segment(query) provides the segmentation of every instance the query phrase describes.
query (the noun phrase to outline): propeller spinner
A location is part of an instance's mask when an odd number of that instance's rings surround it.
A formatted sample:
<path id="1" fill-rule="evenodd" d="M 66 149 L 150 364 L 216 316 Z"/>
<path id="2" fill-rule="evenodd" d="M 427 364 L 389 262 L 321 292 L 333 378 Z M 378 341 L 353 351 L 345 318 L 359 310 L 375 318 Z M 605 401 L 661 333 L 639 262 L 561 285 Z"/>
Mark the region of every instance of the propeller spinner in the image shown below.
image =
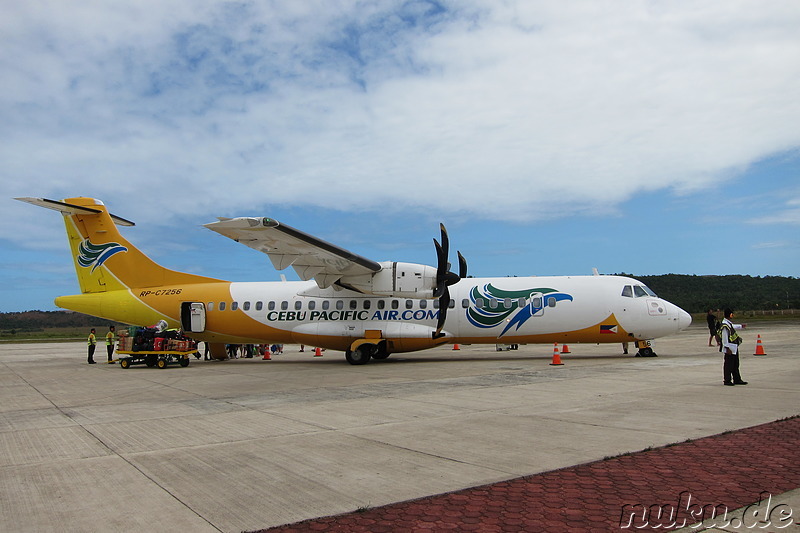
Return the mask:
<path id="1" fill-rule="evenodd" d="M 461 253 L 457 251 L 459 266 L 459 273 L 457 274 L 449 270 L 451 266 L 448 261 L 449 251 L 449 238 L 444 224 L 440 224 L 441 236 L 441 245 L 435 238 L 433 239 L 437 254 L 438 265 L 437 270 L 436 286 L 434 292 L 434 297 L 439 299 L 439 316 L 436 331 L 432 334 L 432 338 L 436 339 L 445 335 L 441 333 L 446 319 L 446 315 L 450 305 L 451 299 L 448 287 L 456 283 L 467 276 L 467 264 L 465 259 Z"/>

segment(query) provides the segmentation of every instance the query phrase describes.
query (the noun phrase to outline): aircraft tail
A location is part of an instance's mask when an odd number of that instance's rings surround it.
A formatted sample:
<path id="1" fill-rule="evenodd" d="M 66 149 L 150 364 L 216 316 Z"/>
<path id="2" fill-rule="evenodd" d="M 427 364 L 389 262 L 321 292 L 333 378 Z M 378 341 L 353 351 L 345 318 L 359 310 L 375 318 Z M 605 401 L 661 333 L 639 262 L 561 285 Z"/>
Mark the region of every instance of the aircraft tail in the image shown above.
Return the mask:
<path id="1" fill-rule="evenodd" d="M 171 270 L 157 264 L 119 234 L 117 225 L 134 226 L 132 222 L 110 214 L 102 202 L 93 198 L 78 197 L 66 199 L 60 202 L 41 198 L 16 198 L 22 201 L 62 212 L 81 292 L 85 294 L 121 290 L 162 286 L 174 284 L 188 284 L 220 281 L 215 279 Z"/>

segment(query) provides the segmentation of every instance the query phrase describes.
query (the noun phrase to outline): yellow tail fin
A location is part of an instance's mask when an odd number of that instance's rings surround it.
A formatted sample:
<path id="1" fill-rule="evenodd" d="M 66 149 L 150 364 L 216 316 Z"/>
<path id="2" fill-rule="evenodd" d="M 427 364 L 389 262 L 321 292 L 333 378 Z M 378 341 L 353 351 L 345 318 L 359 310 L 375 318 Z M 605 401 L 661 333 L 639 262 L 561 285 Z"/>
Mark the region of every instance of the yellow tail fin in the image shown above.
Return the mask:
<path id="1" fill-rule="evenodd" d="M 174 284 L 187 284 L 213 282 L 220 280 L 171 270 L 160 266 L 122 237 L 117 228 L 117 224 L 132 226 L 132 222 L 110 214 L 101 201 L 91 198 L 80 197 L 66 199 L 61 202 L 38 198 L 18 198 L 23 201 L 59 211 L 64 215 L 64 220 L 81 292 L 85 294 L 128 289 L 152 287 Z"/>

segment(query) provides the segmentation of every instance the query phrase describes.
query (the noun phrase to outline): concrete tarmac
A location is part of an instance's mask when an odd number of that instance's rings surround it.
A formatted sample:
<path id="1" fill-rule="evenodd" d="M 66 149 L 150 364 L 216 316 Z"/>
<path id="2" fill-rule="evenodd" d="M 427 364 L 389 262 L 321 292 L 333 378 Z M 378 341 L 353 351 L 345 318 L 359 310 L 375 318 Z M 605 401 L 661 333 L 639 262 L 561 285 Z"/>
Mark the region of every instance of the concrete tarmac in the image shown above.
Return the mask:
<path id="1" fill-rule="evenodd" d="M 658 358 L 622 357 L 620 345 L 570 345 L 571 354 L 562 356 L 563 366 L 551 366 L 552 345 L 521 346 L 518 351 L 495 352 L 494 346 L 462 346 L 459 352 L 446 347 L 414 354 L 401 354 L 363 366 L 349 366 L 341 353 L 326 352 L 320 359 L 294 345 L 272 360 L 246 359 L 218 362 L 192 360 L 189 367 L 148 368 L 105 365 L 102 345 L 96 353 L 97 365 L 86 365 L 85 344 L 0 344 L 0 531 L 233 531 L 253 530 L 471 487 L 742 428 L 800 414 L 800 357 L 797 349 L 798 323 L 758 324 L 745 330 L 741 369 L 748 386 L 722 387 L 722 357 L 716 348 L 707 348 L 708 332 L 701 325 L 654 343 Z M 761 334 L 766 356 L 753 357 L 757 334 Z"/>

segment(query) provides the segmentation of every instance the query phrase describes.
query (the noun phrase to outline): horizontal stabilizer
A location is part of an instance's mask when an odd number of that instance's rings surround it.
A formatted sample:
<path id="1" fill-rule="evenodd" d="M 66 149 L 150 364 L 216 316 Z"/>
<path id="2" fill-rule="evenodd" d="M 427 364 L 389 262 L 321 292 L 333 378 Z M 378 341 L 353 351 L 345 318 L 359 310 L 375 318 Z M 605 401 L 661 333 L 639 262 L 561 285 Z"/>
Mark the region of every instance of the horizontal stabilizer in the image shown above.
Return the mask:
<path id="1" fill-rule="evenodd" d="M 14 199 L 34 205 L 61 212 L 63 214 L 75 215 L 76 214 L 100 214 L 100 210 L 84 206 L 80 206 L 63 202 L 43 198 L 23 197 Z M 126 226 L 136 226 L 133 222 L 113 214 L 109 214 L 112 219 L 117 225 Z"/>

